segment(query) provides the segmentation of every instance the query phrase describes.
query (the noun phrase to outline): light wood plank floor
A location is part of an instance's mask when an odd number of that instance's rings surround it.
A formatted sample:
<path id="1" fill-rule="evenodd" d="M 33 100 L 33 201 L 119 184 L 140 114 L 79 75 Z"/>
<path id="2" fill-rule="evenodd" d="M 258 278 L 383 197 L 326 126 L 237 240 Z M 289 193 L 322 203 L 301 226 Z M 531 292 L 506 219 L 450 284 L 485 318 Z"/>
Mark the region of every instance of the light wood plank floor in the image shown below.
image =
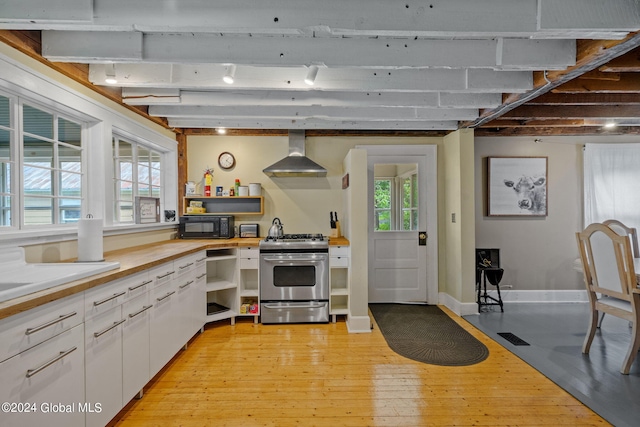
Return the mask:
<path id="1" fill-rule="evenodd" d="M 490 357 L 482 363 L 466 367 L 446 367 L 423 364 L 402 357 L 390 350 L 376 324 L 371 334 L 349 334 L 343 321 L 333 324 L 299 325 L 257 325 L 244 318 L 233 327 L 226 321 L 208 325 L 204 333 L 196 336 L 146 388 L 143 399 L 132 401 L 110 424 L 117 426 L 390 426 L 470 425 L 483 426 L 531 426 L 535 425 L 604 426 L 609 424 L 558 386 L 466 322 L 445 309 L 460 325 L 489 347 Z"/>

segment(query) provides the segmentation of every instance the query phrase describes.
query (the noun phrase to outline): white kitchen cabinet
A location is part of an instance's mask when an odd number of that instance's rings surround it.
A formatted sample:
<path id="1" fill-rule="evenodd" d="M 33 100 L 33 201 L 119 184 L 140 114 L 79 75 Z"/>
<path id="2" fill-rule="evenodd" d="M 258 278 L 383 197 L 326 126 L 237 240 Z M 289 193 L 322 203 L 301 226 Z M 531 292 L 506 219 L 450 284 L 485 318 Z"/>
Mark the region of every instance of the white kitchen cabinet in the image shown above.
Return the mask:
<path id="1" fill-rule="evenodd" d="M 9 411 L 0 413 L 0 424 L 4 427 L 38 426 L 57 427 L 80 427 L 85 425 L 85 412 L 96 409 L 95 405 L 100 402 L 90 402 L 85 399 L 84 354 L 84 324 L 78 324 L 37 345 L 30 348 L 0 363 L 0 401 L 21 406 L 22 411 L 11 412 L 18 407 L 9 406 Z M 24 405 L 32 412 L 25 413 Z"/>
<path id="2" fill-rule="evenodd" d="M 164 269 L 160 271 L 155 270 L 151 273 L 157 280 L 161 280 L 163 284 L 154 286 L 150 293 L 150 303 L 154 305 L 150 310 L 151 319 L 150 336 L 150 377 L 155 376 L 174 355 L 184 343 L 177 344 L 179 341 L 179 308 L 176 295 L 177 291 L 173 276 L 176 272 L 171 268 L 168 272 Z"/>
<path id="3" fill-rule="evenodd" d="M 122 314 L 127 321 L 123 324 L 122 333 L 122 349 L 123 371 L 122 382 L 123 406 L 136 395 L 140 393 L 151 377 L 150 372 L 150 310 L 153 306 L 150 302 L 149 292 L 145 292 L 124 302 L 122 306 Z"/>
<path id="4" fill-rule="evenodd" d="M 245 247 L 238 250 L 239 276 L 239 288 L 238 293 L 239 299 L 238 303 L 239 311 L 238 316 L 254 316 L 254 323 L 258 323 L 260 302 L 259 299 L 259 249 L 256 247 Z M 251 313 L 251 307 L 255 307 L 255 312 Z"/>
<path id="5" fill-rule="evenodd" d="M 100 413 L 86 413 L 86 427 L 101 427 L 107 424 L 120 410 L 123 406 L 122 384 L 123 374 L 122 341 L 122 325 L 126 320 L 122 313 L 122 307 L 119 305 L 85 320 L 85 368 L 86 402 L 101 402 L 102 408 Z"/>
<path id="6" fill-rule="evenodd" d="M 349 298 L 349 288 L 350 246 L 329 246 L 329 253 L 330 281 L 330 313 L 332 316 L 332 320 L 335 324 L 337 315 L 344 315 L 348 314 Z"/>
<path id="7" fill-rule="evenodd" d="M 204 283 L 202 275 L 206 270 L 205 262 L 206 258 L 205 251 L 175 260 L 174 265 L 176 269 L 176 275 L 177 297 L 179 309 L 178 330 L 178 340 L 185 345 L 197 331 L 201 329 L 204 323 L 202 321 L 202 314 L 205 309 L 205 294 L 202 284 Z"/>
<path id="8" fill-rule="evenodd" d="M 84 299 L 82 294 L 78 294 L 60 299 L 1 320 L 0 322 L 0 361 L 4 360 L 47 340 L 69 329 L 82 323 L 84 318 Z"/>
<path id="9" fill-rule="evenodd" d="M 213 249 L 207 250 L 206 271 L 207 314 L 206 321 L 210 322 L 225 319 L 231 319 L 231 324 L 235 324 L 235 318 L 238 313 L 238 291 L 237 254 L 236 249 Z"/>

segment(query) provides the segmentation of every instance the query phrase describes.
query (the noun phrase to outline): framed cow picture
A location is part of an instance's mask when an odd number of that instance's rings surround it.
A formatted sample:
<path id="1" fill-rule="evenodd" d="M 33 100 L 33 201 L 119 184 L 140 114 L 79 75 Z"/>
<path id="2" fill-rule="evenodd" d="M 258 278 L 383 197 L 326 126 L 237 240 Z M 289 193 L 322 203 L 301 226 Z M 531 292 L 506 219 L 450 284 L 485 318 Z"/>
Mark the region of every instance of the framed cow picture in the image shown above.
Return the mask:
<path id="1" fill-rule="evenodd" d="M 548 157 L 488 157 L 487 171 L 488 197 L 487 206 L 488 216 L 547 216 L 547 183 Z"/>

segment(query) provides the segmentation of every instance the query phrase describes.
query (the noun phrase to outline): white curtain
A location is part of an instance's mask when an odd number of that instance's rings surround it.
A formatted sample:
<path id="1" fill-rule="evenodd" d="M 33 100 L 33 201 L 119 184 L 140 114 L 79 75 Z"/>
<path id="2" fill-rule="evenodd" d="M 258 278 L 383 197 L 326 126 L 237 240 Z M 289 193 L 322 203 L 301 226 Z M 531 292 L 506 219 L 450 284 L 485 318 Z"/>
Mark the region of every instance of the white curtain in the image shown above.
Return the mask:
<path id="1" fill-rule="evenodd" d="M 586 144 L 584 151 L 584 214 L 585 226 L 595 222 L 601 222 L 608 219 L 617 219 L 629 227 L 634 227 L 640 230 L 640 144 Z"/>

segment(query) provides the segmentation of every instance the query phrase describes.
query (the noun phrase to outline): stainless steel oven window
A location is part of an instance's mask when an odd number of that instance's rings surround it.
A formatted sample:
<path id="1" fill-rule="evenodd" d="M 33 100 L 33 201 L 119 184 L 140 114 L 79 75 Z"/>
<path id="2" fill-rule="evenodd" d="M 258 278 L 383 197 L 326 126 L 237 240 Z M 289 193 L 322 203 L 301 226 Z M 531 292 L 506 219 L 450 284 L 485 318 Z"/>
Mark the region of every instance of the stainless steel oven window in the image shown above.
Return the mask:
<path id="1" fill-rule="evenodd" d="M 312 265 L 300 265 L 298 266 L 274 266 L 273 271 L 273 285 L 277 287 L 312 287 L 316 285 L 316 267 Z"/>

